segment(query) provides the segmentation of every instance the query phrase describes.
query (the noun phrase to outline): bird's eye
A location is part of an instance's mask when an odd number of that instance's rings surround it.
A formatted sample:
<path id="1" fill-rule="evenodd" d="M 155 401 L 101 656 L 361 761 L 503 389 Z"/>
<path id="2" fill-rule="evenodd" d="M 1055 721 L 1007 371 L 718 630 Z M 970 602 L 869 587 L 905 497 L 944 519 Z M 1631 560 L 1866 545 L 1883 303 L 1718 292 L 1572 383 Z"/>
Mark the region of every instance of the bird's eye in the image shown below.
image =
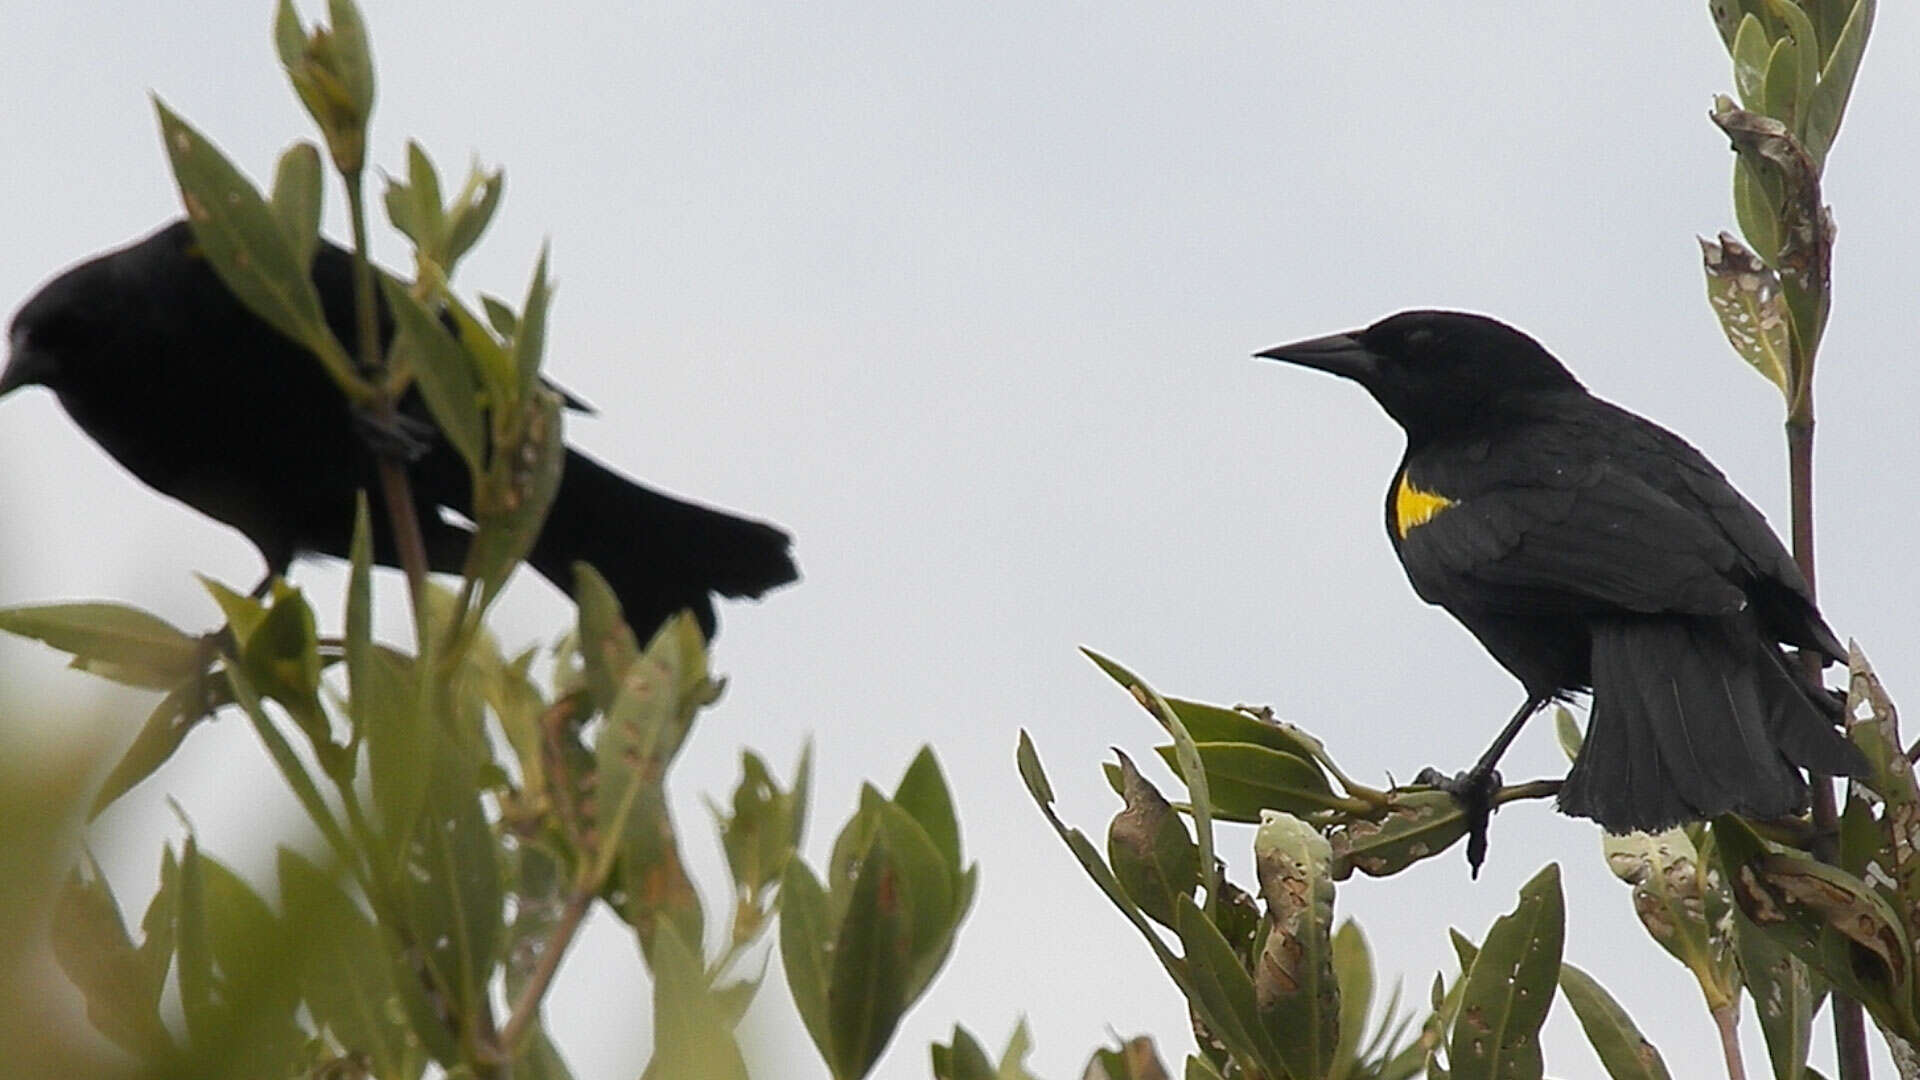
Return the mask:
<path id="1" fill-rule="evenodd" d="M 1409 331 L 1404 340 L 1405 346 L 1410 350 L 1421 350 L 1432 344 L 1435 339 L 1435 333 L 1431 328 L 1419 327 Z"/>

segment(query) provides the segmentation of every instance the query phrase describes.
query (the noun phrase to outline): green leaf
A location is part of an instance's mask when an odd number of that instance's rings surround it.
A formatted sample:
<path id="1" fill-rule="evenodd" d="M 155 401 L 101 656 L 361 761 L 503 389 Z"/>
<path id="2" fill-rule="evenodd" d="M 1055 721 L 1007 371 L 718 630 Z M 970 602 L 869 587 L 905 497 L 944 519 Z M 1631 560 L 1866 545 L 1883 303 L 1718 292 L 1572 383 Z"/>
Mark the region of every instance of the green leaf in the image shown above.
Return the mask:
<path id="1" fill-rule="evenodd" d="M 1466 817 L 1457 800 L 1443 790 L 1413 789 L 1390 792 L 1388 808 L 1378 821 L 1352 820 L 1336 829 L 1330 837 L 1334 857 L 1333 874 L 1335 881 L 1346 879 L 1355 868 L 1374 878 L 1392 875 L 1414 863 L 1440 854 L 1467 833 Z"/>
<path id="2" fill-rule="evenodd" d="M 1027 731 L 1023 728 L 1020 732 L 1017 751 L 1017 766 L 1024 784 L 1033 798 L 1044 810 L 1050 808 L 1055 797 Z"/>
<path id="3" fill-rule="evenodd" d="M 1253 981 L 1221 933 L 1189 898 L 1175 897 L 1175 927 L 1184 948 L 1189 1002 L 1200 1022 L 1247 1068 L 1256 1068 L 1269 1074 L 1284 1075 L 1286 1066 L 1279 1049 L 1274 1046 L 1259 1008 L 1259 995 Z"/>
<path id="4" fill-rule="evenodd" d="M 1790 86 L 1781 86 L 1782 93 L 1792 90 L 1791 115 L 1775 113 L 1798 137 L 1803 130 L 1803 123 L 1821 65 L 1823 52 L 1815 27 L 1798 0 L 1766 0 L 1768 7 L 1787 27 L 1787 38 L 1793 42 L 1795 49 L 1794 72 L 1796 81 Z"/>
<path id="5" fill-rule="evenodd" d="M 504 173 L 499 170 L 484 174 L 476 164 L 470 171 L 465 187 L 450 209 L 451 218 L 446 253 L 446 269 L 450 275 L 454 263 L 470 250 L 484 232 L 496 211 L 504 188 Z"/>
<path id="6" fill-rule="evenodd" d="M 1121 1040 L 1119 1047 L 1098 1049 L 1081 1074 L 1082 1080 L 1169 1080 L 1170 1073 L 1160 1059 L 1152 1039 L 1146 1035 Z M 1000 1076 L 1007 1080 L 1034 1080 L 1026 1071 L 1008 1072 L 1004 1060 Z M 1218 1077 L 1218 1072 L 1200 1074 Z"/>
<path id="7" fill-rule="evenodd" d="M 1215 863 L 1212 798 L 1206 771 L 1193 740 L 1183 722 L 1162 697 L 1142 680 L 1116 663 L 1088 649 L 1082 648 L 1084 654 L 1128 690 L 1129 694 L 1159 722 L 1173 739 L 1173 763 L 1189 789 L 1189 802 L 1200 864 L 1211 868 Z M 1210 915 L 1215 907 L 1214 889 L 1209 885 L 1206 907 Z"/>
<path id="8" fill-rule="evenodd" d="M 475 518 L 478 529 L 468 551 L 465 569 L 467 576 L 482 583 L 481 610 L 491 603 L 537 540 L 559 487 L 566 453 L 562 427 L 562 405 L 558 396 L 542 387 L 519 400 L 514 418 L 503 422 L 499 405 L 493 405 L 489 414 L 495 424 L 490 463 L 475 488 Z"/>
<path id="9" fill-rule="evenodd" d="M 352 402 L 370 401 L 373 391 L 361 380 L 325 321 L 317 294 L 299 251 L 257 189 L 209 141 L 155 98 L 165 144 L 198 247 L 223 284 L 257 316 L 316 356 Z"/>
<path id="10" fill-rule="evenodd" d="M 204 876 L 196 841 L 190 832 L 181 849 L 176 907 L 177 980 L 189 1043 L 197 1048 L 217 1043 L 221 1036 L 214 985 L 212 955 L 207 933 Z"/>
<path id="11" fill-rule="evenodd" d="M 1782 244 L 1779 203 L 1781 198 L 1778 179 L 1765 163 L 1737 156 L 1733 172 L 1733 197 L 1736 219 L 1743 234 L 1763 259 L 1777 261 Z"/>
<path id="12" fill-rule="evenodd" d="M 698 710 L 718 698 L 719 686 L 707 678 L 705 643 L 693 618 L 684 612 L 663 625 L 643 653 L 635 653 L 633 633 L 620 618 L 618 603 L 604 580 L 586 564 L 576 564 L 576 590 L 581 612 L 580 633 L 590 692 L 606 717 L 594 743 L 596 788 L 601 849 L 595 880 L 603 880 L 612 857 L 619 856 L 625 916 L 647 944 L 659 918 L 676 920 L 686 940 L 699 940 L 698 929 L 703 922 L 699 901 L 679 859 L 662 783 L 668 765 L 683 743 Z"/>
<path id="13" fill-rule="evenodd" d="M 1727 134 L 1740 157 L 1740 165 L 1753 172 L 1777 212 L 1779 248 L 1774 253 L 1760 248 L 1778 272 L 1794 336 L 1794 407 L 1799 409 L 1828 313 L 1833 223 L 1821 199 L 1819 169 L 1782 121 L 1734 107 L 1729 99 L 1718 97 L 1711 118 Z"/>
<path id="14" fill-rule="evenodd" d="M 742 780 L 736 785 L 728 811 L 711 805 L 721 836 L 722 845 L 735 886 L 737 908 L 734 941 L 748 940 L 759 927 L 740 924 L 750 910 L 757 919 L 760 905 L 781 878 L 804 832 L 806 787 L 811 768 L 811 744 L 802 753 L 792 790 L 783 791 L 759 756 L 750 751 L 742 751 Z"/>
<path id="15" fill-rule="evenodd" d="M 1669 1080 L 1670 1076 L 1657 1050 L 1644 1037 L 1621 1006 L 1597 981 L 1576 966 L 1563 963 L 1560 969 L 1559 986 L 1612 1080 Z"/>
<path id="16" fill-rule="evenodd" d="M 1872 887 L 1836 868 L 1827 866 L 1802 854 L 1770 848 L 1740 819 L 1725 815 L 1713 823 L 1717 849 L 1739 911 L 1783 949 L 1807 963 L 1842 992 L 1861 1002 L 1883 1027 L 1897 1031 L 1913 1030 L 1910 953 L 1905 931 L 1894 912 Z"/>
<path id="17" fill-rule="evenodd" d="M 447 235 L 444 203 L 437 173 L 429 157 L 417 141 L 409 140 L 407 148 L 409 194 L 414 205 L 414 222 L 416 231 L 410 235 L 417 245 L 437 262 L 443 257 Z"/>
<path id="18" fill-rule="evenodd" d="M 266 616 L 266 606 L 259 599 L 237 593 L 225 585 L 199 574 L 198 579 L 220 609 L 230 632 L 238 645 L 243 646 Z"/>
<path id="19" fill-rule="evenodd" d="M 408 658 L 384 649 L 372 651 L 354 677 L 352 689 L 354 704 L 362 720 L 371 795 L 387 847 L 383 863 L 393 869 L 401 864 L 426 802 L 430 785 L 423 774 L 434 760 L 437 732 L 434 718 L 417 685 L 414 663 Z"/>
<path id="20" fill-rule="evenodd" d="M 364 20 L 352 0 L 329 0 L 330 36 L 333 67 L 363 125 L 372 108 L 375 94 L 375 77 Z"/>
<path id="21" fill-rule="evenodd" d="M 1265 938 L 1254 967 L 1253 984 L 1263 1026 L 1290 1076 L 1325 1077 L 1339 1058 L 1340 987 L 1335 972 L 1332 937 L 1335 890 L 1330 874 L 1332 855 L 1328 841 L 1314 828 L 1290 815 L 1269 810 L 1255 834 L 1254 850 L 1261 897 L 1266 907 Z"/>
<path id="22" fill-rule="evenodd" d="M 396 323 L 395 348 L 408 359 L 422 393 L 439 428 L 466 462 L 471 473 L 477 476 L 485 470 L 487 434 L 479 397 L 480 391 L 471 359 L 444 327 L 402 284 L 383 275 L 380 280 Z"/>
<path id="23" fill-rule="evenodd" d="M 1190 1056 L 1186 1060 L 1183 1075 L 1185 1080 L 1224 1080 L 1223 1073 L 1204 1057 Z"/>
<path id="24" fill-rule="evenodd" d="M 1365 1033 L 1374 994 L 1374 968 L 1369 946 L 1358 923 L 1349 918 L 1342 923 L 1331 939 L 1332 961 L 1338 992 L 1338 1042 L 1327 1080 L 1344 1080 L 1355 1073 L 1354 1065 L 1359 1064 L 1362 1037 Z M 1383 1025 L 1392 1021 L 1394 1009 L 1389 1006 Z"/>
<path id="25" fill-rule="evenodd" d="M 383 951 L 381 940 L 373 925 L 333 878 L 296 853 L 282 847 L 278 854 L 278 882 L 287 925 L 300 928 L 309 944 L 298 974 L 302 996 L 315 1024 L 330 1030 L 342 1046 L 367 1056 L 375 1076 L 418 1075 L 417 1052 L 408 1045 L 414 1034 L 399 1020 L 399 996 L 389 966 L 367 960 Z"/>
<path id="26" fill-rule="evenodd" d="M 509 339 L 517 334 L 518 316 L 507 304 L 492 296 L 483 294 L 480 299 L 490 324 L 497 333 Z"/>
<path id="27" fill-rule="evenodd" d="M 1920 788 L 1906 753 L 1894 705 L 1858 644 L 1849 643 L 1848 658 L 1849 687 L 1845 709 L 1848 736 L 1862 752 L 1871 769 L 1866 785 L 1883 802 L 1882 820 L 1893 824 L 1920 820 Z M 1901 909 L 1920 913 L 1920 836 L 1905 826 L 1881 829 L 1885 850 L 1878 860 L 1892 881 L 1892 891 Z"/>
<path id="28" fill-rule="evenodd" d="M 801 859 L 794 859 L 788 863 L 781 890 L 780 951 L 786 980 L 795 1005 L 816 1048 L 830 1064 L 834 1059 L 830 1019 L 828 951 L 833 941 L 834 927 L 830 924 L 827 897 L 821 885 Z"/>
<path id="29" fill-rule="evenodd" d="M 1053 791 L 1028 733 L 1022 728 L 1017 749 L 1017 764 L 1024 783 L 1043 815 L 1094 883 L 1137 929 L 1173 981 L 1192 998 L 1184 964 L 1152 928 L 1136 903 L 1129 897 L 1097 850 L 1081 830 L 1067 826 L 1053 810 Z"/>
<path id="30" fill-rule="evenodd" d="M 216 967 L 220 1009 L 218 1024 L 222 1055 L 271 1074 L 270 1063 L 291 1063 L 307 1039 L 295 1015 L 300 1003 L 296 972 L 301 958 L 313 941 L 303 931 L 291 936 L 262 898 L 240 876 L 212 857 L 200 857 L 208 944 Z M 213 1047 L 199 1046 L 203 1053 Z"/>
<path id="31" fill-rule="evenodd" d="M 283 66 L 290 69 L 301 62 L 306 46 L 307 36 L 291 0 L 279 0 L 276 10 L 274 33 L 276 52 Z"/>
<path id="32" fill-rule="evenodd" d="M 932 1072 L 936 1080 L 1000 1080 L 997 1071 L 978 1042 L 962 1027 L 956 1024 L 950 1044 L 932 1044 L 931 1051 Z"/>
<path id="33" fill-rule="evenodd" d="M 63 970 L 85 999 L 87 1018 L 94 1028 L 128 1053 L 150 1064 L 166 1062 L 176 1052 L 174 1043 L 159 1015 L 160 999 L 171 955 L 171 918 L 163 918 L 147 928 L 148 943 L 159 947 L 151 952 L 136 948 L 129 938 L 114 894 L 90 854 L 67 880 L 53 906 L 49 931 L 53 954 Z M 165 878 L 155 899 L 156 909 L 169 891 Z"/>
<path id="34" fill-rule="evenodd" d="M 442 1004 L 463 1033 L 475 1032 L 504 936 L 503 886 L 497 846 L 476 791 L 474 770 L 455 738 L 439 737 L 426 768 L 426 796 L 412 832 L 404 839 L 401 864 L 390 882 L 406 913 L 406 925 L 417 937 L 422 961 L 445 998 Z"/>
<path id="35" fill-rule="evenodd" d="M 1854 0 L 1843 25 L 1833 41 L 1806 109 L 1804 129 L 1807 150 L 1817 165 L 1823 166 L 1840 127 L 1875 14 L 1876 0 Z"/>
<path id="36" fill-rule="evenodd" d="M 1792 393 L 1792 324 L 1777 274 L 1754 253 L 1724 231 L 1717 242 L 1700 238 L 1710 304 L 1726 336 L 1737 354 L 1790 398 Z"/>
<path id="37" fill-rule="evenodd" d="M 1775 42 L 1769 54 L 1761 94 L 1763 104 L 1758 110 L 1778 120 L 1790 130 L 1797 128 L 1801 73 L 1800 66 L 1800 52 L 1791 38 L 1782 38 Z"/>
<path id="38" fill-rule="evenodd" d="M 1763 87 L 1771 47 L 1760 19 L 1748 12 L 1740 19 L 1731 49 L 1734 66 L 1734 81 L 1741 98 L 1748 108 L 1760 109 L 1764 107 Z"/>
<path id="39" fill-rule="evenodd" d="M 1576 759 L 1584 740 L 1583 732 L 1570 711 L 1563 706 L 1555 706 L 1555 721 L 1556 737 L 1563 752 L 1570 763 Z"/>
<path id="40" fill-rule="evenodd" d="M 537 384 L 539 367 L 544 349 L 547 313 L 553 291 L 548 282 L 548 252 L 544 243 L 521 313 L 513 343 L 512 354 L 517 377 L 517 389 L 510 400 L 525 401 L 531 397 Z"/>
<path id="41" fill-rule="evenodd" d="M 336 853 L 345 860 L 353 850 L 306 768 L 264 710 L 260 696 L 246 673 L 238 667 L 228 665 L 225 673 L 235 701 L 244 710 L 275 765 L 308 815 Z"/>
<path id="42" fill-rule="evenodd" d="M 273 583 L 271 607 L 242 645 L 239 661 L 259 693 L 282 704 L 308 736 L 323 768 L 331 775 L 345 775 L 342 770 L 350 767 L 331 742 L 329 723 L 317 696 L 321 666 L 317 649 L 317 630 L 314 614 L 299 590 L 278 579 Z"/>
<path id="43" fill-rule="evenodd" d="M 1674 828 L 1658 834 L 1638 833 L 1604 835 L 1602 843 L 1608 866 L 1617 877 L 1633 887 L 1633 907 L 1648 934 L 1693 973 L 1711 1009 L 1733 1005 L 1738 992 L 1732 957 L 1715 949 L 1706 915 L 1706 867 L 1684 829 Z"/>
<path id="44" fill-rule="evenodd" d="M 1194 748 L 1204 771 L 1213 808 L 1221 819 L 1245 822 L 1259 821 L 1262 811 L 1271 809 L 1306 815 L 1345 804 L 1333 793 L 1325 776 L 1313 762 L 1269 747 L 1246 743 L 1197 743 Z M 1184 780 L 1188 779 L 1173 745 L 1154 748 Z"/>
<path id="45" fill-rule="evenodd" d="M 1186 727 L 1196 743 L 1251 743 L 1312 761 L 1325 752 L 1320 740 L 1292 725 L 1275 720 L 1264 720 L 1241 709 L 1233 709 L 1177 698 L 1164 699 Z"/>
<path id="46" fill-rule="evenodd" d="M 311 266 L 317 245 L 323 205 L 322 175 L 318 151 L 310 142 L 300 140 L 284 151 L 277 164 L 270 205 L 290 246 L 294 261 L 300 266 Z"/>
<path id="47" fill-rule="evenodd" d="M 646 955 L 650 958 L 658 930 L 665 925 L 673 925 L 684 940 L 697 941 L 704 937 L 705 912 L 681 857 L 663 785 L 657 780 L 640 784 L 635 798 L 630 802 L 624 827 L 618 830 L 617 907 L 624 920 L 635 929 Z"/>
<path id="48" fill-rule="evenodd" d="M 896 790 L 893 802 L 908 813 L 927 833 L 948 869 L 958 871 L 962 863 L 959 827 L 950 792 L 931 746 L 923 746 L 910 764 Z"/>
<path id="49" fill-rule="evenodd" d="M 1774 1077 L 1803 1077 L 1811 1042 L 1813 1021 L 1824 986 L 1816 988 L 1812 971 L 1736 908 L 1732 914 L 1732 935 L 1744 984 L 1753 999 L 1755 1013 L 1762 1028 Z"/>
<path id="50" fill-rule="evenodd" d="M 911 914 L 901 902 L 900 869 L 888 836 L 876 836 L 860 862 L 847 898 L 845 918 L 839 922 L 829 958 L 828 1025 L 831 1038 L 829 1061 L 834 1077 L 844 1080 L 865 1076 L 882 1053 L 912 996 L 909 987 L 913 963 Z"/>
<path id="51" fill-rule="evenodd" d="M 1115 878 L 1145 915 L 1170 928 L 1173 924 L 1174 896 L 1181 895 L 1191 898 L 1201 883 L 1197 849 L 1183 822 L 1156 788 L 1144 778 L 1126 755 L 1115 749 L 1123 779 L 1124 809 L 1109 823 L 1107 851 Z"/>
<path id="52" fill-rule="evenodd" d="M 1544 1070 L 1538 1034 L 1548 1012 L 1559 975 L 1564 929 L 1564 907 L 1557 864 L 1551 863 L 1520 889 L 1520 902 L 1514 911 L 1495 920 L 1464 980 L 1459 1013 L 1454 1023 L 1449 1055 L 1451 1075 L 1459 1080 L 1539 1080 Z"/>
<path id="53" fill-rule="evenodd" d="M 117 603 L 87 602 L 0 609 L 0 631 L 38 640 L 54 648 L 74 655 L 74 666 L 125 684 L 154 689 L 171 690 L 200 671 L 201 656 L 197 640 L 150 613 Z"/>
<path id="54" fill-rule="evenodd" d="M 654 988 L 653 1012 L 655 1049 L 647 1075 L 678 1080 L 746 1080 L 748 1073 L 730 1025 L 706 980 L 705 967 L 693 944 L 685 942 L 671 924 L 663 924 L 656 933 L 651 954 Z"/>
<path id="55" fill-rule="evenodd" d="M 164 765 L 183 742 L 189 732 L 211 714 L 211 710 L 201 712 L 197 680 L 191 679 L 165 696 L 151 713 L 132 743 L 113 768 L 95 796 L 88 812 L 90 822 L 115 801 Z M 218 684 L 209 681 L 208 689 L 219 690 Z"/>

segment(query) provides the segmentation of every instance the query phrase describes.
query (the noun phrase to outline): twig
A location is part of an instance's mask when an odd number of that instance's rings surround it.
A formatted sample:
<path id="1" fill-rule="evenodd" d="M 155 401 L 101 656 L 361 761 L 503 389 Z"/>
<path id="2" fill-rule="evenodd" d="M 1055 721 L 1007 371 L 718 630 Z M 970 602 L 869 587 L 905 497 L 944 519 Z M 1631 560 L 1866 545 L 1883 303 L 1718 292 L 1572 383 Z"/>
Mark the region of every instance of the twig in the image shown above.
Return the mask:
<path id="1" fill-rule="evenodd" d="M 402 568 L 406 574 L 415 617 L 417 637 L 424 631 L 424 598 L 428 565 L 422 536 L 404 465 L 383 456 L 378 465 L 381 486 Z M 365 200 L 359 173 L 345 178 L 354 240 L 354 289 L 358 336 L 358 366 L 364 371 L 384 368 L 380 347 L 373 270 L 369 260 Z M 376 421 L 385 422 L 395 418 L 394 388 L 382 378 L 374 408 Z"/>
<path id="2" fill-rule="evenodd" d="M 1563 785 L 1563 779 L 1542 779 L 1503 787 L 1495 795 L 1493 804 L 1497 807 L 1519 800 L 1550 798 L 1558 795 Z"/>
<path id="3" fill-rule="evenodd" d="M 1729 1080 L 1746 1080 L 1738 1034 L 1739 1007 L 1732 1002 L 1711 1009 L 1719 1033 Z"/>
<path id="4" fill-rule="evenodd" d="M 576 882 L 553 929 L 542 944 L 536 964 L 493 1042 L 496 1052 L 510 1062 L 518 1044 L 539 1011 L 542 1000 L 566 952 L 599 891 L 601 882 L 590 876 Z M 580 820 L 573 799 L 573 779 L 568 771 L 559 733 L 576 713 L 580 703 L 577 695 L 556 700 L 540 718 L 549 760 L 548 784 L 564 830 L 573 844 L 584 852 L 585 824 Z"/>
<path id="5" fill-rule="evenodd" d="M 577 886 L 569 895 L 559 920 L 544 943 L 535 967 L 514 1004 L 507 1020 L 493 1041 L 496 1048 L 506 1060 L 511 1060 L 518 1042 L 539 1011 L 542 1000 L 573 938 L 578 931 L 597 893 L 595 889 Z"/>
<path id="6" fill-rule="evenodd" d="M 1814 418 L 1810 374 L 1786 421 L 1789 463 L 1792 544 L 1794 557 L 1808 586 L 1810 596 L 1816 595 L 1813 504 L 1813 452 Z M 1841 1080 L 1869 1080 L 1870 1068 L 1863 1014 L 1860 1003 L 1836 991 L 1834 995 L 1833 1022 Z M 1816 772 L 1810 774 L 1813 829 L 1812 853 L 1824 863 L 1836 862 L 1839 815 L 1831 777 Z M 1821 657 L 1812 650 L 1800 650 L 1799 659 L 1813 683 L 1819 683 L 1822 670 Z"/>

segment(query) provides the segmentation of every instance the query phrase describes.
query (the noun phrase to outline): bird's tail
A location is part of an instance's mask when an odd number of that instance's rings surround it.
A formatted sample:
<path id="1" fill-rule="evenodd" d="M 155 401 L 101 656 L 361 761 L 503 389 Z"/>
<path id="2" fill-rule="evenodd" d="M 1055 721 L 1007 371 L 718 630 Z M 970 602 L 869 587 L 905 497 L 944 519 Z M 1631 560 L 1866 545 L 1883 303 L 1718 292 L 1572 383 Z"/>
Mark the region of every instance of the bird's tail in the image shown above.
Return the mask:
<path id="1" fill-rule="evenodd" d="M 1592 818 L 1612 832 L 1655 831 L 1728 812 L 1764 819 L 1804 809 L 1808 791 L 1801 767 L 1832 775 L 1862 775 L 1866 765 L 1859 751 L 1834 728 L 1832 719 L 1787 668 L 1785 658 L 1744 613 L 1720 618 L 1599 620 L 1593 624 L 1592 669 L 1593 701 L 1586 739 L 1559 795 L 1562 812 Z"/>
<path id="2" fill-rule="evenodd" d="M 561 484 L 549 517 L 527 561 L 538 571 L 563 589 L 572 590 L 574 561 L 588 562 L 606 579 L 621 602 L 625 618 L 643 642 L 670 614 L 691 608 L 708 638 L 716 629 L 711 593 L 732 597 L 753 597 L 798 578 L 787 533 L 771 525 L 686 502 L 636 484 L 577 451 L 568 450 Z"/>

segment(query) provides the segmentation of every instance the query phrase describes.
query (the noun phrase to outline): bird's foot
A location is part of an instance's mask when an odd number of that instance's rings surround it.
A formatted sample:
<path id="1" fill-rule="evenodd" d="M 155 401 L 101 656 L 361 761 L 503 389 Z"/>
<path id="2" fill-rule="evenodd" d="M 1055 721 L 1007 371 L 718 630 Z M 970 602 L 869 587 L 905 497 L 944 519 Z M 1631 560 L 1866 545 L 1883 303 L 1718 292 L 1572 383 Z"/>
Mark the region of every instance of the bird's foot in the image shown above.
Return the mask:
<path id="1" fill-rule="evenodd" d="M 1467 853 L 1471 875 L 1476 878 L 1487 853 L 1489 820 L 1494 807 L 1494 798 L 1502 786 L 1501 774 L 1495 769 L 1471 769 L 1449 777 L 1432 767 L 1427 767 L 1415 776 L 1414 783 L 1447 791 L 1461 806 L 1468 820 L 1468 838 Z"/>
<path id="2" fill-rule="evenodd" d="M 437 432 L 431 424 L 388 409 L 382 410 L 355 408 L 352 413 L 354 426 L 361 439 L 378 459 L 405 465 L 415 464 L 432 449 Z"/>

